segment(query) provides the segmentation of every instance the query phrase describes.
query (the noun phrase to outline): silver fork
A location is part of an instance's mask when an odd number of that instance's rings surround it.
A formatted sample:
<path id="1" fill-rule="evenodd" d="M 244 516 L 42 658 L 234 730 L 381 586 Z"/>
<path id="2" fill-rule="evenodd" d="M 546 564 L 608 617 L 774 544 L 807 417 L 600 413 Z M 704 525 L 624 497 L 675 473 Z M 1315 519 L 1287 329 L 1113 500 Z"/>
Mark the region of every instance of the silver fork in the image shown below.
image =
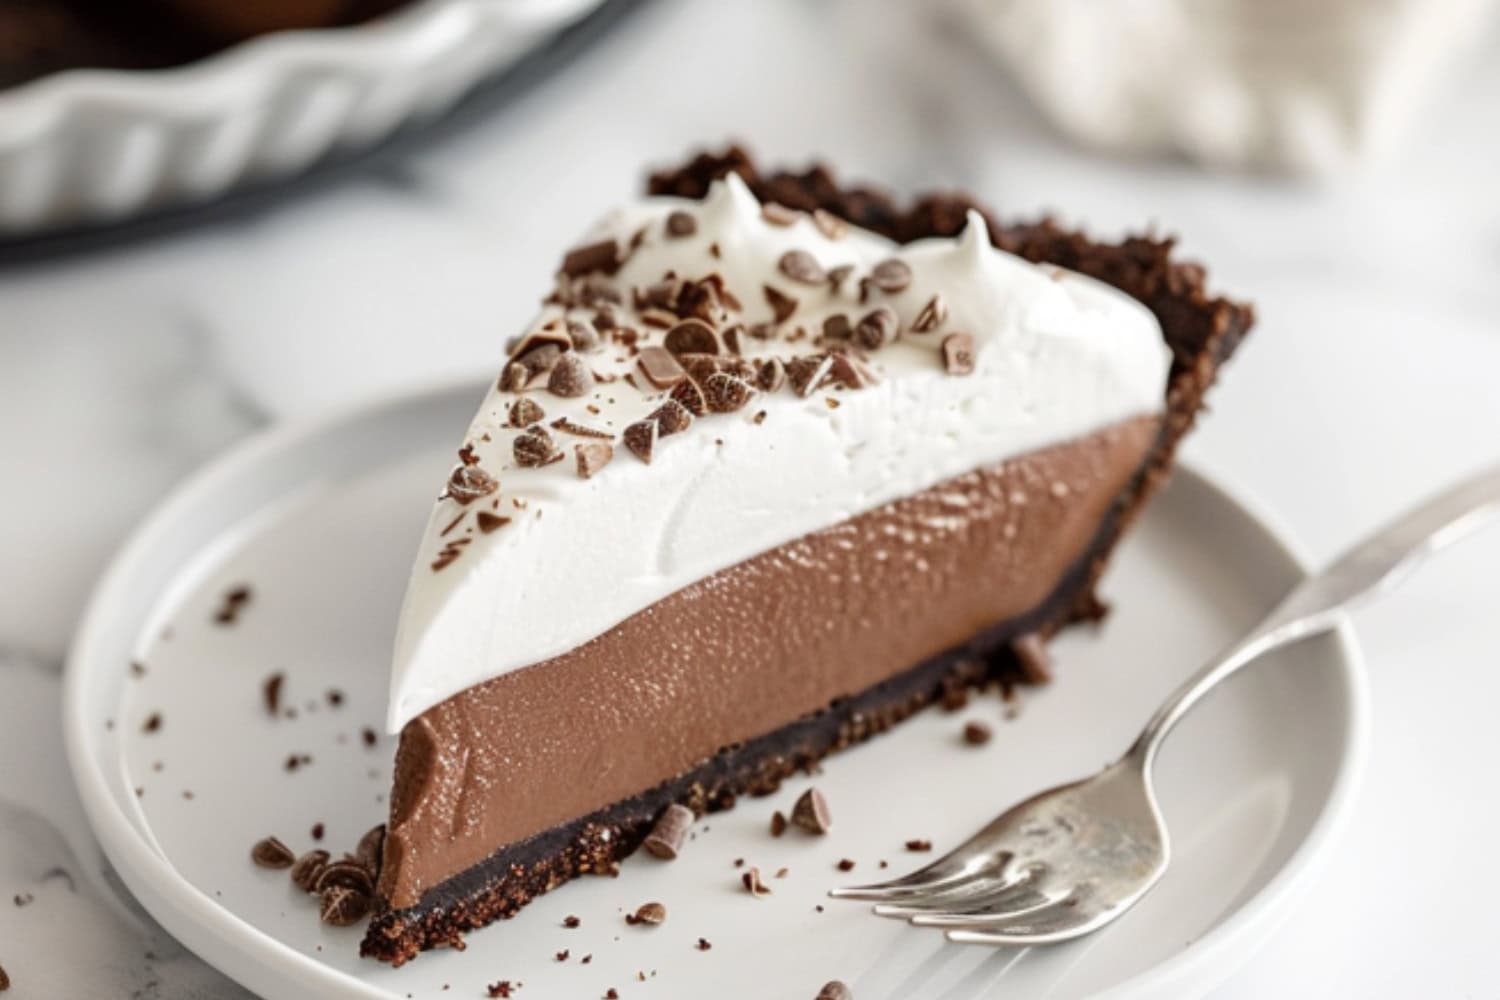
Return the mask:
<path id="1" fill-rule="evenodd" d="M 1167 734 L 1204 696 L 1238 670 L 1272 650 L 1339 626 L 1351 605 L 1389 590 L 1426 556 L 1472 532 L 1500 514 L 1500 466 L 1443 492 L 1346 552 L 1329 567 L 1298 584 L 1259 625 L 1184 683 L 1159 709 L 1124 757 L 1091 778 L 1047 790 L 1012 807 L 951 853 L 902 878 L 878 884 L 832 890 L 835 898 L 873 900 L 878 915 L 907 919 L 915 925 L 945 928 L 951 941 L 998 945 L 1035 945 L 1062 942 L 1096 931 L 1123 914 L 1154 886 L 1168 867 L 1171 845 L 1155 796 L 1151 768 Z"/>

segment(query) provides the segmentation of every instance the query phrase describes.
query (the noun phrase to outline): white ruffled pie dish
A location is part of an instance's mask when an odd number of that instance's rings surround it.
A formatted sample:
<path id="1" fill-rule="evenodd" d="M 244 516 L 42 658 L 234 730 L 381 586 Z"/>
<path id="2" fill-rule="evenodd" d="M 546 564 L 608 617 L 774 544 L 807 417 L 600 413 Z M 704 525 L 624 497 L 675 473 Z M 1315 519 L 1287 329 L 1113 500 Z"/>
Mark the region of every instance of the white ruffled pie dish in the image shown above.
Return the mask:
<path id="1" fill-rule="evenodd" d="M 245 182 L 296 174 L 335 150 L 376 143 L 407 121 L 445 111 L 483 78 L 515 60 L 603 0 L 419 0 L 383 19 L 354 27 L 277 33 L 252 39 L 202 61 L 179 68 L 151 71 L 78 69 L 63 72 L 0 92 L 0 239 L 68 226 L 116 221 L 148 209 L 212 199 Z"/>

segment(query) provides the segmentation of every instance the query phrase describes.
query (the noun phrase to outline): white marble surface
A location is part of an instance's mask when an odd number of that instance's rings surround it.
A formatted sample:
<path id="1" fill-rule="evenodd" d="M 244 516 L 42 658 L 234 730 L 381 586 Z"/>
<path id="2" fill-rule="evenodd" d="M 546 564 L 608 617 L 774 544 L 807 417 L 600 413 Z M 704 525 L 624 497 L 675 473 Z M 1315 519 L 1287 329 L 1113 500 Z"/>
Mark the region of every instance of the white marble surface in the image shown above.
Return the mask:
<path id="1" fill-rule="evenodd" d="M 743 137 L 769 158 L 821 154 L 906 190 L 954 182 L 980 191 L 1013 215 L 1052 208 L 1105 234 L 1145 223 L 1183 234 L 1187 251 L 1212 263 L 1216 284 L 1257 300 L 1262 324 L 1214 398 L 1215 411 L 1188 447 L 1189 459 L 1267 508 L 1316 561 L 1447 478 L 1500 458 L 1500 205 L 1494 182 L 1500 159 L 1500 37 L 1491 40 L 1487 65 L 1464 67 L 1397 156 L 1359 177 L 1316 188 L 1208 174 L 1170 163 L 1115 163 L 1072 150 L 1044 127 L 1003 77 L 964 41 L 897 0 L 658 0 L 601 49 L 480 126 L 405 162 L 269 212 L 157 241 L 0 272 L 0 957 L 19 997 L 228 998 L 244 994 L 165 939 L 109 880 L 70 788 L 56 723 L 60 662 L 90 584 L 123 534 L 177 479 L 258 425 L 439 372 L 492 370 L 503 340 L 527 316 L 563 242 L 602 205 L 635 189 L 642 166 L 725 136 Z M 1489 898 L 1500 892 L 1490 844 L 1500 813 L 1488 767 L 1497 760 L 1499 534 L 1448 554 L 1396 598 L 1359 616 L 1374 691 L 1375 739 L 1365 789 L 1346 840 L 1287 928 L 1219 993 L 1220 1000 L 1268 996 L 1494 996 Z"/>

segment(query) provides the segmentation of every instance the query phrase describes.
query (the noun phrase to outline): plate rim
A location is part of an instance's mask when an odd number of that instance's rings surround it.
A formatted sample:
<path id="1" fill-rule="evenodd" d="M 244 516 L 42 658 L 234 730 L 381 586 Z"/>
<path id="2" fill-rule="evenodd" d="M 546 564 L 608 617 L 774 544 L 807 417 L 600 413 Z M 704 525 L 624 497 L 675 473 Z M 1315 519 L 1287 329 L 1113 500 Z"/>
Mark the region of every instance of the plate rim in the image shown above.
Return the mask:
<path id="1" fill-rule="evenodd" d="M 251 990 L 296 978 L 327 996 L 387 1000 L 391 992 L 360 981 L 295 950 L 248 923 L 189 882 L 152 845 L 112 796 L 106 771 L 95 766 L 90 746 L 93 727 L 86 713 L 89 661 L 101 658 L 95 648 L 108 643 L 104 626 L 117 595 L 149 557 L 158 536 L 170 531 L 198 495 L 297 444 L 350 427 L 380 411 L 462 392 L 477 392 L 484 380 L 467 375 L 432 378 L 394 391 L 376 392 L 315 414 L 281 422 L 250 435 L 190 474 L 164 496 L 125 538 L 96 582 L 70 646 L 63 679 L 61 718 L 67 763 L 94 837 L 130 891 L 164 928 L 203 960 Z M 1349 619 L 1328 635 L 1348 709 L 1333 783 L 1303 839 L 1294 847 L 1280 868 L 1233 912 L 1177 954 L 1095 995 L 1112 1000 L 1150 995 L 1196 982 L 1207 986 L 1227 981 L 1284 922 L 1295 900 L 1315 876 L 1352 814 L 1368 756 L 1370 715 L 1366 663 Z M 1254 497 L 1233 491 L 1190 463 L 1179 462 L 1171 474 L 1242 512 L 1290 567 L 1305 574 L 1309 565 L 1293 535 Z"/>

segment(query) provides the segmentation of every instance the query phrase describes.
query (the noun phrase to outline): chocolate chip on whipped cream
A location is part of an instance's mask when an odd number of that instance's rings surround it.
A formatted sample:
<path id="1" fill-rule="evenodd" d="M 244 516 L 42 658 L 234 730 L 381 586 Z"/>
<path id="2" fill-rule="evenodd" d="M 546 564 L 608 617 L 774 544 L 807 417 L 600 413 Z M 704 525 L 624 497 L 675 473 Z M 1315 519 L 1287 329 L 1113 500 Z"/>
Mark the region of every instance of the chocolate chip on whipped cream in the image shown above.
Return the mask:
<path id="1" fill-rule="evenodd" d="M 717 372 L 704 381 L 702 388 L 708 409 L 715 413 L 727 413 L 736 411 L 744 407 L 754 395 L 754 388 L 744 380 L 726 372 Z"/>
<path id="2" fill-rule="evenodd" d="M 912 269 L 905 261 L 895 258 L 888 258 L 875 265 L 870 274 L 868 279 L 874 287 L 887 294 L 896 294 L 906 289 L 912 283 Z"/>
<path id="3" fill-rule="evenodd" d="M 800 305 L 799 300 L 780 291 L 773 286 L 767 284 L 762 286 L 765 299 L 770 306 L 776 323 L 780 324 L 785 322 L 796 312 Z"/>
<path id="4" fill-rule="evenodd" d="M 511 522 L 510 517 L 495 514 L 488 511 L 479 511 L 476 515 L 476 524 L 482 534 L 489 534 Z"/>
<path id="5" fill-rule="evenodd" d="M 786 376 L 796 394 L 801 397 L 808 397 L 823 385 L 832 370 L 833 364 L 833 356 L 829 354 L 817 354 L 795 358 L 786 364 Z"/>
<path id="6" fill-rule="evenodd" d="M 664 228 L 667 235 L 671 237 L 682 238 L 694 235 L 697 231 L 697 221 L 691 213 L 680 210 L 670 212 L 666 219 Z"/>
<path id="7" fill-rule="evenodd" d="M 795 224 L 802 214 L 797 211 L 774 201 L 767 201 L 762 205 L 761 214 L 765 221 L 777 227 L 789 227 Z"/>
<path id="8" fill-rule="evenodd" d="M 786 252 L 779 258 L 777 266 L 779 271 L 788 278 L 802 284 L 815 286 L 823 284 L 827 279 L 826 271 L 813 255 L 806 250 L 794 249 Z"/>
<path id="9" fill-rule="evenodd" d="M 688 318 L 674 325 L 665 335 L 663 345 L 672 355 L 696 354 L 713 355 L 719 353 L 719 344 L 713 328 L 703 320 L 695 318 Z"/>
<path id="10" fill-rule="evenodd" d="M 669 398 L 656 409 L 650 413 L 646 419 L 656 421 L 661 437 L 669 436 L 687 430 L 693 422 L 693 414 L 685 405 L 673 398 Z"/>
<path id="11" fill-rule="evenodd" d="M 828 211 L 819 208 L 814 210 L 812 216 L 814 223 L 822 234 L 830 240 L 838 240 L 844 237 L 849 232 L 849 225 L 842 219 Z"/>
<path id="12" fill-rule="evenodd" d="M 517 428 L 524 428 L 544 420 L 546 415 L 542 406 L 534 400 L 528 397 L 521 397 L 512 404 L 508 412 L 508 421 L 510 426 Z"/>
<path id="13" fill-rule="evenodd" d="M 852 337 L 859 346 L 867 350 L 876 350 L 894 338 L 898 329 L 899 321 L 894 311 L 887 306 L 882 305 L 863 316 L 853 330 Z"/>
<path id="14" fill-rule="evenodd" d="M 575 465 L 578 476 L 583 479 L 589 479 L 606 466 L 613 459 L 614 449 L 609 443 L 601 441 L 575 445 Z"/>
<path id="15" fill-rule="evenodd" d="M 943 338 L 941 347 L 945 368 L 950 375 L 967 375 L 973 373 L 975 366 L 975 341 L 971 333 L 950 333 Z"/>
<path id="16" fill-rule="evenodd" d="M 693 416 L 702 416 L 708 412 L 708 406 L 702 389 L 696 381 L 686 379 L 672 387 L 669 398 L 682 406 L 689 413 Z"/>
<path id="17" fill-rule="evenodd" d="M 515 437 L 512 446 L 514 460 L 521 468 L 532 468 L 544 466 L 561 459 L 562 455 L 549 433 L 542 427 L 534 425 Z"/>
<path id="18" fill-rule="evenodd" d="M 566 398 L 574 398 L 586 395 L 595 383 L 592 372 L 576 353 L 568 353 L 559 357 L 549 373 L 547 384 L 548 391 L 554 395 Z"/>
<path id="19" fill-rule="evenodd" d="M 627 427 L 622 434 L 623 442 L 628 449 L 645 463 L 650 464 L 655 448 L 658 435 L 658 423 L 654 420 L 648 419 L 635 422 Z"/>
<path id="20" fill-rule="evenodd" d="M 756 387 L 767 393 L 777 392 L 786 382 L 786 370 L 781 360 L 773 357 L 762 361 L 757 368 L 754 377 Z"/>
<path id="21" fill-rule="evenodd" d="M 911 329 L 914 333 L 924 333 L 933 331 L 947 321 L 948 308 L 941 294 L 934 294 L 922 308 L 912 322 Z"/>
<path id="22" fill-rule="evenodd" d="M 611 274 L 618 270 L 620 259 L 620 250 L 618 242 L 613 239 L 606 239 L 574 248 L 565 255 L 561 268 L 562 273 L 570 277 L 576 277 L 599 272 Z"/>
<path id="23" fill-rule="evenodd" d="M 495 492 L 499 487 L 499 481 L 477 465 L 459 465 L 451 474 L 447 488 L 448 495 L 457 502 L 465 505 Z"/>

